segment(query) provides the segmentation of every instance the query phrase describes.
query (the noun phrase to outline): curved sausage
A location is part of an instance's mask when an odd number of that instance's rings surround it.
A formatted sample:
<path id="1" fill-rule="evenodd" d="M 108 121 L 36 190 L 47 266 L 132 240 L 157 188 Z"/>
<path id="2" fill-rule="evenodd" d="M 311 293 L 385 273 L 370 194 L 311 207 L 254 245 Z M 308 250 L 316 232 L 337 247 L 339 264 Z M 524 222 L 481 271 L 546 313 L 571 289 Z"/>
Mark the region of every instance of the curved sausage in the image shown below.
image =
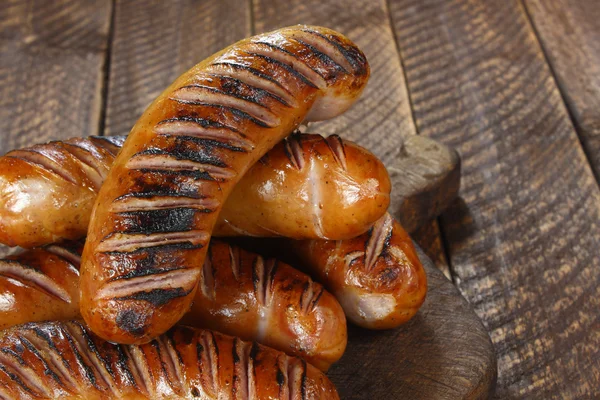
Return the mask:
<path id="1" fill-rule="evenodd" d="M 150 105 L 132 129 L 98 195 L 91 218 L 81 269 L 81 314 L 93 331 L 105 339 L 120 343 L 144 343 L 165 332 L 178 321 L 189 308 L 194 297 L 211 233 L 222 205 L 239 178 L 269 149 L 304 121 L 330 118 L 345 111 L 363 90 L 369 75 L 367 60 L 357 47 L 339 33 L 320 27 L 296 26 L 253 37 L 239 42 L 205 60 L 182 75 Z"/>
<path id="2" fill-rule="evenodd" d="M 206 330 L 178 327 L 144 345 L 119 345 L 104 341 L 78 321 L 64 322 L 31 323 L 12 328 L 2 333 L 0 340 L 0 397 L 7 399 L 75 399 L 98 400 L 123 399 L 208 399 L 228 400 L 293 399 L 339 399 L 336 388 L 322 372 L 300 359 L 260 345 Z"/>
<path id="3" fill-rule="evenodd" d="M 343 355 L 347 341 L 346 321 L 343 310 L 337 300 L 319 284 L 312 281 L 310 277 L 275 259 L 265 259 L 255 254 L 213 239 L 202 272 L 202 279 L 191 309 L 182 320 L 184 324 L 214 330 L 263 344 L 295 356 L 299 356 L 322 370 L 326 370 Z M 79 307 L 79 269 L 81 245 L 75 243 L 72 247 L 57 245 L 34 249 L 0 261 L 0 294 L 2 301 L 0 312 L 0 329 L 28 322 L 51 320 L 64 320 L 80 318 Z"/>
<path id="4" fill-rule="evenodd" d="M 390 200 L 390 180 L 385 167 L 377 157 L 365 149 L 336 135 L 325 138 L 316 134 L 294 134 L 270 150 L 258 163 L 254 164 L 235 187 L 223 207 L 213 232 L 213 236 L 281 236 L 299 239 L 348 239 L 364 233 L 386 210 Z M 92 137 L 88 139 L 71 139 L 63 142 L 57 141 L 9 153 L 0 159 L 0 243 L 28 248 L 66 240 L 78 240 L 86 235 L 93 202 L 99 188 L 87 186 L 81 182 L 87 174 L 91 180 L 99 169 L 104 177 L 125 137 L 108 138 Z M 67 160 L 64 167 L 80 178 L 74 183 L 52 174 L 48 167 L 20 157 L 34 149 L 47 153 L 57 153 Z M 72 150 L 86 156 L 87 164 L 72 155 Z M 112 153 L 102 150 L 100 143 L 111 147 Z M 96 169 L 89 168 L 88 164 L 97 165 Z"/>
<path id="5" fill-rule="evenodd" d="M 398 222 L 387 213 L 366 233 L 353 239 L 341 241 L 308 240 L 304 241 L 286 241 L 286 249 L 291 253 L 288 257 L 293 260 L 292 264 L 302 266 L 317 280 L 323 283 L 328 290 L 332 292 L 341 304 L 348 319 L 356 325 L 370 329 L 388 329 L 396 327 L 412 318 L 425 300 L 427 285 L 426 275 L 410 237 Z"/>

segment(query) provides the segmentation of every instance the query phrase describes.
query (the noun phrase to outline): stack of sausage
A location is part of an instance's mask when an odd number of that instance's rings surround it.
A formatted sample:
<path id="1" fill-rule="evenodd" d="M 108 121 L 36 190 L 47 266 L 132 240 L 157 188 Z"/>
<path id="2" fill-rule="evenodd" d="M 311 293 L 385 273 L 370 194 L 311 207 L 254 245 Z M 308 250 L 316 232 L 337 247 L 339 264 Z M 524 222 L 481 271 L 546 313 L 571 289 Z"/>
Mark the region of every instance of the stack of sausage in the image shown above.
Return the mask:
<path id="1" fill-rule="evenodd" d="M 0 261 L 0 382 L 0 398 L 183 398 L 288 399 L 339 398 L 335 389 L 323 372 L 343 355 L 347 342 L 346 319 L 368 329 L 391 329 L 411 318 L 425 299 L 426 277 L 407 232 L 387 214 L 391 184 L 383 163 L 362 147 L 337 137 L 293 133 L 301 123 L 332 118 L 346 111 L 360 95 L 369 77 L 369 66 L 362 52 L 342 34 L 320 27 L 296 26 L 245 39 L 216 54 L 184 73 L 149 106 L 127 137 L 95 137 L 54 142 L 12 151 L 0 159 L 0 243 L 31 249 Z M 285 237 L 277 242 L 278 254 L 303 272 L 277 259 L 264 257 L 210 236 L 220 236 Z"/>

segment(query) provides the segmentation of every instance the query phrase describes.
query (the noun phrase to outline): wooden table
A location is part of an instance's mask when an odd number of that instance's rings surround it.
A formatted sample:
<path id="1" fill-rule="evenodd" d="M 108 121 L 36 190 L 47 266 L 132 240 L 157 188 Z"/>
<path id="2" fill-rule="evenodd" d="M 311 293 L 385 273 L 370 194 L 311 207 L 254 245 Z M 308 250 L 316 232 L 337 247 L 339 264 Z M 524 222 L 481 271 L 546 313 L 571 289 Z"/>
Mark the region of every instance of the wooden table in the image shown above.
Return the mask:
<path id="1" fill-rule="evenodd" d="M 405 137 L 420 133 L 458 148 L 464 161 L 461 197 L 441 219 L 418 232 L 417 238 L 441 269 L 445 269 L 483 321 L 492 338 L 498 358 L 497 398 L 597 398 L 600 394 L 600 150 L 600 2 L 596 0 L 225 0 L 214 1 L 4 0 L 0 3 L 0 62 L 1 120 L 0 152 L 41 141 L 85 135 L 126 134 L 149 102 L 183 71 L 220 48 L 250 34 L 297 23 L 324 25 L 345 33 L 365 50 L 372 67 L 372 79 L 359 104 L 341 118 L 312 126 L 313 132 L 336 133 L 366 145 L 391 166 Z"/>

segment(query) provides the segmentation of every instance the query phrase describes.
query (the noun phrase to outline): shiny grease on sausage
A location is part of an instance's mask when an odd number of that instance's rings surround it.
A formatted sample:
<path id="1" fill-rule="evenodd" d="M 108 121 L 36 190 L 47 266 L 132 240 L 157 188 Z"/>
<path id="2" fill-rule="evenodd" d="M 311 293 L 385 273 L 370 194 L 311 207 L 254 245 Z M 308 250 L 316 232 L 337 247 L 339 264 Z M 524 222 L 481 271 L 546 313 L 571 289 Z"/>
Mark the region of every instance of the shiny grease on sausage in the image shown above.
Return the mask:
<path id="1" fill-rule="evenodd" d="M 202 273 L 201 287 L 196 293 L 192 308 L 181 321 L 188 325 L 210 329 L 260 343 L 295 356 L 300 356 L 319 368 L 325 370 L 343 355 L 347 341 L 346 321 L 342 308 L 333 296 L 308 276 L 275 259 L 265 259 L 260 256 L 223 242 L 212 240 Z M 70 246 L 56 245 L 33 249 L 0 261 L 0 294 L 4 300 L 0 313 L 0 330 L 22 323 L 49 320 L 64 320 L 80 318 L 79 307 L 79 270 L 81 245 L 77 243 Z"/>
<path id="2" fill-rule="evenodd" d="M 235 187 L 225 203 L 213 232 L 213 236 L 281 236 L 299 239 L 348 239 L 364 233 L 385 211 L 389 203 L 390 181 L 384 165 L 369 151 L 336 135 L 327 138 L 314 134 L 294 134 L 270 150 L 258 163 L 254 164 Z M 79 239 L 86 235 L 92 207 L 99 188 L 84 185 L 80 180 L 75 183 L 63 179 L 39 163 L 13 157 L 14 152 L 10 152 L 4 157 L 0 157 L 0 242 L 28 248 L 58 241 Z M 104 164 L 103 175 L 107 172 L 125 138 L 93 138 L 73 139 L 63 142 L 58 141 L 32 147 L 45 153 L 62 152 L 67 159 L 72 148 L 66 144 L 74 142 L 82 144 L 77 148 L 86 153 L 88 164 Z M 96 173 L 76 158 L 67 164 L 75 175 L 83 176 Z M 113 153 L 85 150 L 101 142 L 113 145 Z M 73 208 L 76 204 L 78 212 L 74 213 Z M 16 152 L 26 152 L 31 149 L 24 149 Z M 103 159 L 95 160 L 99 154 Z"/>
<path id="3" fill-rule="evenodd" d="M 264 346 L 206 330 L 178 327 L 144 345 L 120 345 L 104 341 L 78 321 L 64 322 L 30 323 L 9 329 L 0 333 L 0 397 L 7 399 L 25 399 L 48 398 L 99 400 L 122 399 L 216 399 L 222 400 L 279 399 L 339 399 L 336 389 L 324 374 L 304 361 Z"/>
<path id="4" fill-rule="evenodd" d="M 130 133 L 98 195 L 92 215 L 81 266 L 81 314 L 93 331 L 105 339 L 122 343 L 144 343 L 167 330 L 181 318 L 191 305 L 201 273 L 201 267 L 217 216 L 230 191 L 247 169 L 269 149 L 304 121 L 330 118 L 345 111 L 362 92 L 369 75 L 368 63 L 359 49 L 342 35 L 325 28 L 298 26 L 279 30 L 241 41 L 207 59 L 182 75 L 149 106 Z"/>

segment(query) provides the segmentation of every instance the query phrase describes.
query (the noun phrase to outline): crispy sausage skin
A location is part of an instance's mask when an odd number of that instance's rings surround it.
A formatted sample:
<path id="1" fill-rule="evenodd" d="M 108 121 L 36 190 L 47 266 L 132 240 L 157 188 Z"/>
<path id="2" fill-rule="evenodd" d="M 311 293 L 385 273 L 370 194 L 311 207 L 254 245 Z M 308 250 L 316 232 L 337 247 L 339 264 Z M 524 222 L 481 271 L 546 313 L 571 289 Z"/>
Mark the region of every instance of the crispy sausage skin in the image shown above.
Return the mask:
<path id="1" fill-rule="evenodd" d="M 18 246 L 29 248 L 67 240 L 77 240 L 85 236 L 94 202 L 100 189 L 117 154 L 124 142 L 124 138 L 94 137 L 90 138 L 75 138 L 60 142 L 55 142 L 12 151 L 0 158 L 0 242 L 10 246 Z"/>
<path id="2" fill-rule="evenodd" d="M 213 236 L 281 236 L 299 239 L 348 239 L 364 233 L 386 210 L 390 200 L 390 180 L 384 165 L 369 151 L 336 135 L 325 138 L 316 134 L 295 134 L 278 144 L 247 172 L 233 190 L 224 205 L 213 232 Z M 65 240 L 78 240 L 86 235 L 92 207 L 99 187 L 86 186 L 79 180 L 73 183 L 50 173 L 46 166 L 18 157 L 35 149 L 47 153 L 60 153 L 76 176 L 95 175 L 98 169 L 104 177 L 126 137 L 105 138 L 93 137 L 88 139 L 73 139 L 63 142 L 57 141 L 9 153 L 0 159 L 0 243 L 28 248 Z M 110 145 L 113 153 L 89 150 L 98 143 Z M 87 164 L 70 154 L 72 148 L 86 156 Z M 32 188 L 46 186 L 34 196 Z M 72 211 L 76 203 L 78 212 Z M 98 165 L 92 169 L 89 165 Z"/>
<path id="3" fill-rule="evenodd" d="M 297 239 L 347 239 L 355 237 L 367 231 L 387 210 L 391 188 L 388 174 L 382 162 L 370 152 L 351 142 L 343 141 L 337 134 L 324 139 L 321 135 L 294 134 L 277 145 L 252 167 L 232 192 L 220 215 L 215 231 L 219 236 L 281 236 Z"/>
<path id="4" fill-rule="evenodd" d="M 286 247 L 297 262 L 336 296 L 349 320 L 359 326 L 370 329 L 387 329 L 394 328 L 412 318 L 425 300 L 427 285 L 426 275 L 410 237 L 398 222 L 387 213 L 366 233 L 353 239 L 340 241 L 307 240 L 303 241 L 286 241 Z"/>
<path id="5" fill-rule="evenodd" d="M 183 318 L 183 324 L 214 330 L 266 345 L 296 356 L 300 356 L 324 371 L 343 355 L 347 341 L 347 332 L 344 312 L 336 299 L 319 284 L 312 281 L 310 277 L 275 259 L 265 259 L 255 254 L 213 239 L 204 265 L 200 287 L 195 296 L 192 308 Z M 79 319 L 79 273 L 81 245 L 77 243 L 71 246 L 55 245 L 33 249 L 0 261 L 0 295 L 7 299 L 0 310 L 0 330 L 27 322 Z"/>
<path id="6" fill-rule="evenodd" d="M 274 259 L 267 259 L 223 242 L 212 241 L 204 267 L 200 286 L 191 310 L 183 319 L 183 323 L 215 330 L 240 337 L 245 340 L 254 340 L 293 355 L 299 355 L 322 370 L 326 370 L 343 355 L 347 341 L 347 332 L 344 312 L 336 299 L 308 276 Z"/>
<path id="7" fill-rule="evenodd" d="M 60 322 L 32 323 L 15 327 L 0 333 L 0 397 L 7 399 L 72 399 L 83 400 L 138 399 L 217 399 L 221 400 L 282 399 L 339 399 L 336 389 L 329 379 L 319 370 L 302 360 L 260 345 L 210 331 L 179 326 L 143 345 L 120 345 L 104 341 L 78 321 Z"/>
<path id="8" fill-rule="evenodd" d="M 115 161 L 98 195 L 91 218 L 81 266 L 81 314 L 93 331 L 105 339 L 120 343 L 144 343 L 165 332 L 178 321 L 191 306 L 214 225 L 225 200 L 241 176 L 272 147 L 304 121 L 327 119 L 344 112 L 362 92 L 369 75 L 367 60 L 357 47 L 339 33 L 320 27 L 294 26 L 243 40 L 210 57 L 183 74 L 152 103 L 134 126 Z"/>

